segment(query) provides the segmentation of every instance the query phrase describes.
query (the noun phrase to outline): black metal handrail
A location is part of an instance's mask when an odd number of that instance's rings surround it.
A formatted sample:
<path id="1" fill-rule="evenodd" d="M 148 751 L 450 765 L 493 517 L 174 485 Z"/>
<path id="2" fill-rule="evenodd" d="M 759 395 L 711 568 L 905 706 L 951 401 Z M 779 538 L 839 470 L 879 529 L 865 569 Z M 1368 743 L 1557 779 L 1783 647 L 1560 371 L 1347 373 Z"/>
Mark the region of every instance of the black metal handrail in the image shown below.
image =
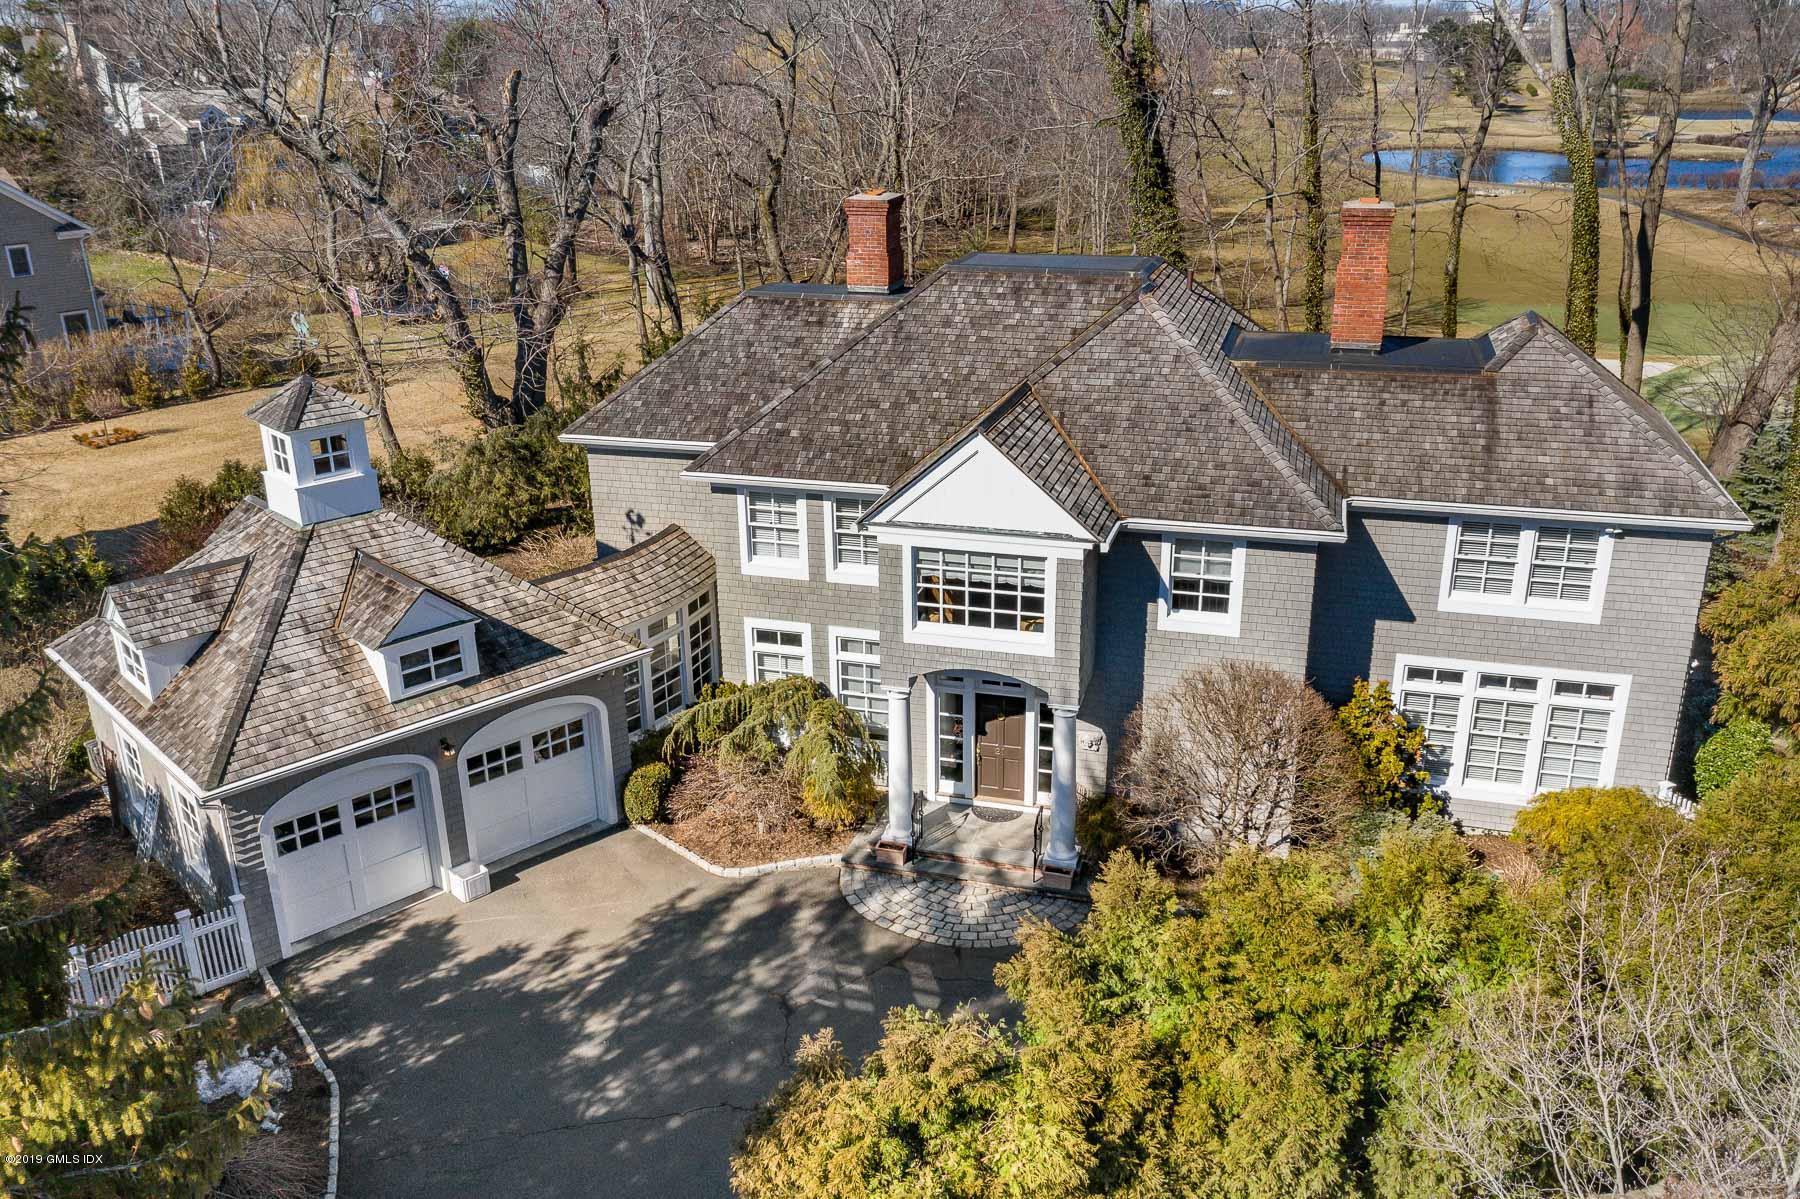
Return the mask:
<path id="1" fill-rule="evenodd" d="M 1040 805 L 1035 808 L 1033 820 L 1033 841 L 1031 863 L 1034 876 L 1041 876 L 1043 872 L 1042 863 L 1044 824 L 1046 809 Z"/>

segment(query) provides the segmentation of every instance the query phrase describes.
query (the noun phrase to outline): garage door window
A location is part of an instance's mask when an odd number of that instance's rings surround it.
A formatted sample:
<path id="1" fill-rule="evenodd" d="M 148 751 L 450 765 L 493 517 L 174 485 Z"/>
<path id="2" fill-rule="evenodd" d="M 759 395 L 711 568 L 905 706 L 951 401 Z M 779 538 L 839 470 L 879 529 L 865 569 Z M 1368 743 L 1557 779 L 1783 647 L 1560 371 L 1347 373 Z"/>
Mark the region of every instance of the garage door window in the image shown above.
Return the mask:
<path id="1" fill-rule="evenodd" d="M 467 771 L 470 785 L 479 785 L 520 770 L 523 766 L 522 743 L 517 740 L 486 751 L 469 760 Z"/>
<path id="2" fill-rule="evenodd" d="M 330 805 L 277 824 L 274 831 L 278 857 L 282 856 L 342 835 L 341 819 L 336 802 Z"/>
<path id="3" fill-rule="evenodd" d="M 355 798 L 352 804 L 354 824 L 358 829 L 396 815 L 414 810 L 416 806 L 415 784 L 409 779 L 376 790 L 372 792 Z"/>
<path id="4" fill-rule="evenodd" d="M 583 721 L 577 720 L 533 734 L 532 739 L 535 761 L 545 761 L 581 748 L 585 745 Z"/>

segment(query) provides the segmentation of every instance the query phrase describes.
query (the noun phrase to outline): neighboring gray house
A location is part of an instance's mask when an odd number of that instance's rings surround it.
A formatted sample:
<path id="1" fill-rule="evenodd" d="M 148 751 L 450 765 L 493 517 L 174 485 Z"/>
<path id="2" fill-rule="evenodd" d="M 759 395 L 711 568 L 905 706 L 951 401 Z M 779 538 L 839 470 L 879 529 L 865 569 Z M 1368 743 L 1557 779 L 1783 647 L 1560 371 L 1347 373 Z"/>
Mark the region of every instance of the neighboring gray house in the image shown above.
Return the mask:
<path id="1" fill-rule="evenodd" d="M 711 610 L 711 560 L 679 552 L 679 533 L 609 561 L 560 594 L 520 580 L 381 507 L 358 401 L 302 376 L 248 413 L 262 428 L 267 500 L 244 500 L 198 553 L 170 572 L 108 587 L 99 614 L 53 644 L 47 653 L 86 692 L 102 760 L 118 806 L 143 846 L 179 871 L 196 894 L 214 902 L 242 894 L 257 958 L 265 964 L 435 889 L 478 898 L 495 866 L 619 819 L 617 783 L 629 766 L 627 672 L 655 654 L 622 632 L 617 621 L 655 620 L 642 595 L 662 595 L 684 622 Z M 713 672 L 710 645 L 696 645 L 687 661 L 702 678 Z M 621 583 L 641 572 L 643 588 Z"/>
<path id="2" fill-rule="evenodd" d="M 0 272 L 0 307 L 10 306 L 16 298 L 27 308 L 25 316 L 38 343 L 83 336 L 106 327 L 101 300 L 93 285 L 84 243 L 95 230 L 73 217 L 27 194 L 9 177 L 0 172 L 0 253 L 5 257 Z"/>
<path id="3" fill-rule="evenodd" d="M 1207 661 L 1253 658 L 1302 676 L 1339 701 L 1358 677 L 1392 680 L 1399 705 L 1430 730 L 1436 784 L 1469 826 L 1502 829 L 1537 790 L 1592 782 L 1660 787 L 1667 778 L 1703 576 L 1715 531 L 1748 528 L 1744 515 L 1663 417 L 1534 313 L 1468 339 L 1383 337 L 1391 204 L 1348 204 L 1332 334 L 1269 334 L 1158 258 L 972 254 L 906 288 L 899 270 L 898 195 L 851 196 L 847 286 L 774 284 L 748 290 L 563 434 L 589 452 L 597 540 L 604 554 L 674 524 L 713 555 L 725 677 L 811 674 L 885 730 L 891 801 L 882 838 L 890 860 L 906 856 L 940 804 L 1050 810 L 1031 868 L 1073 871 L 1076 794 L 1106 787 L 1128 717 L 1143 698 Z"/>

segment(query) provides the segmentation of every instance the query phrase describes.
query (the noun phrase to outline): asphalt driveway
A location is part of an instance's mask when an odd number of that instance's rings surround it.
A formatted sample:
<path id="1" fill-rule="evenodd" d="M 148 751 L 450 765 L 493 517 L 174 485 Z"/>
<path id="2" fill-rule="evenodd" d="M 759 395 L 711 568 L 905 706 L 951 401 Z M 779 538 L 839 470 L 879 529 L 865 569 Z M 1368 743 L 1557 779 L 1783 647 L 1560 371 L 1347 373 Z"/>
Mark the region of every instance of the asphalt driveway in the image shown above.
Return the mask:
<path id="1" fill-rule="evenodd" d="M 947 1010 L 966 1000 L 996 1013 L 1002 1004 L 991 979 L 998 953 L 953 950 L 903 939 L 862 920 L 842 898 L 834 869 L 739 880 L 716 879 L 636 833 L 620 832 L 577 844 L 497 877 L 493 894 L 467 906 L 444 894 L 288 963 L 278 973 L 339 1079 L 343 1101 L 340 1193 L 346 1196 L 714 1197 L 728 1195 L 728 1157 L 753 1107 L 785 1076 L 801 1035 L 832 1026 L 854 1056 L 874 1046 L 885 1011 L 907 1003 Z"/>

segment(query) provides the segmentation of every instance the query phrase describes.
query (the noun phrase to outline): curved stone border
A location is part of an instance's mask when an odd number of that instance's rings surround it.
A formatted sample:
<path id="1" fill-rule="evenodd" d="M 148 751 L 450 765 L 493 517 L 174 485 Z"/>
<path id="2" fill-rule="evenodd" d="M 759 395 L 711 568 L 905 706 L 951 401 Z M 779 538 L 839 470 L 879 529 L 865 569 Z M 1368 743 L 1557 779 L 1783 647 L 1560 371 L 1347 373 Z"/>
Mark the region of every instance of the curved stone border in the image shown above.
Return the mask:
<path id="1" fill-rule="evenodd" d="M 846 867 L 840 872 L 840 890 L 857 913 L 879 926 L 909 938 L 957 948 L 1001 949 L 1015 947 L 1023 917 L 1035 916 L 1068 933 L 1086 918 L 1090 905 L 1074 898 L 971 882 L 897 874 Z"/>
<path id="2" fill-rule="evenodd" d="M 279 1004 L 306 1049 L 312 1064 L 327 1082 L 329 1093 L 329 1108 L 327 1177 L 322 1199 L 337 1199 L 340 1147 L 340 1094 L 337 1080 L 300 1018 L 274 981 L 268 969 L 264 967 L 259 970 L 267 994 Z"/>
<path id="3" fill-rule="evenodd" d="M 714 864 L 665 835 L 643 825 L 631 825 L 634 830 L 648 837 L 709 873 L 722 878 L 738 879 L 841 864 L 841 855 L 834 853 L 741 867 L 725 867 Z"/>

